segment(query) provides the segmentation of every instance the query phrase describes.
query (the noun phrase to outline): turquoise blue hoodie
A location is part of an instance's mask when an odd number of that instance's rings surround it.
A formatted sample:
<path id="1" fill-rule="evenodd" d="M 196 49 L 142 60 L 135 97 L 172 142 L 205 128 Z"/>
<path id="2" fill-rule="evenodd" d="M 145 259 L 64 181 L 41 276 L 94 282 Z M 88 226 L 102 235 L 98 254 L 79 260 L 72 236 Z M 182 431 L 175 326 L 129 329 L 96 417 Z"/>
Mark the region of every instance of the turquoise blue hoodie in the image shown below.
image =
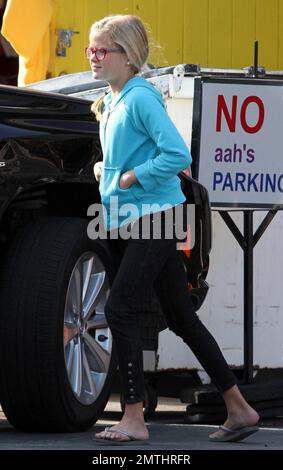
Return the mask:
<path id="1" fill-rule="evenodd" d="M 186 144 L 168 115 L 161 95 L 157 89 L 143 78 L 137 76 L 128 80 L 123 87 L 118 96 L 112 99 L 112 92 L 108 93 L 104 99 L 104 109 L 100 125 L 100 137 L 104 164 L 99 186 L 101 201 L 105 208 L 107 215 L 104 220 L 105 229 L 109 231 L 119 227 L 129 222 L 129 213 L 122 215 L 120 209 L 123 204 L 134 204 L 136 213 L 130 217 L 130 221 L 147 214 L 158 211 L 158 206 L 148 207 L 153 204 L 174 206 L 185 201 L 185 197 L 180 186 L 180 180 L 177 174 L 191 164 L 192 159 Z M 138 182 L 127 189 L 121 189 L 119 185 L 120 175 L 129 170 L 134 170 Z M 118 204 L 110 205 L 111 196 L 117 196 Z"/>

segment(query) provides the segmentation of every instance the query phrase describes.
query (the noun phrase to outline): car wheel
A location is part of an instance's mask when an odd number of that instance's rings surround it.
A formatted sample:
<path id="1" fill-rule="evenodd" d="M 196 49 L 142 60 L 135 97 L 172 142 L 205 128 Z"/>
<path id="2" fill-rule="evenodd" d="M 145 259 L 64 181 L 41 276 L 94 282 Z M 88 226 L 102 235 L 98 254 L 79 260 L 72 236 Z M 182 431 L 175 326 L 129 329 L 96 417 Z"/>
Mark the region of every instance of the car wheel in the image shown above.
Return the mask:
<path id="1" fill-rule="evenodd" d="M 113 277 L 112 259 L 105 240 L 91 241 L 87 235 L 87 221 L 79 218 L 49 217 L 27 224 L 18 234 L 10 245 L 1 263 L 0 274 L 0 399 L 3 410 L 11 424 L 22 430 L 30 431 L 73 432 L 88 429 L 100 416 L 108 400 L 113 376 L 116 369 L 116 361 L 112 346 L 112 337 L 104 315 L 104 307 Z"/>

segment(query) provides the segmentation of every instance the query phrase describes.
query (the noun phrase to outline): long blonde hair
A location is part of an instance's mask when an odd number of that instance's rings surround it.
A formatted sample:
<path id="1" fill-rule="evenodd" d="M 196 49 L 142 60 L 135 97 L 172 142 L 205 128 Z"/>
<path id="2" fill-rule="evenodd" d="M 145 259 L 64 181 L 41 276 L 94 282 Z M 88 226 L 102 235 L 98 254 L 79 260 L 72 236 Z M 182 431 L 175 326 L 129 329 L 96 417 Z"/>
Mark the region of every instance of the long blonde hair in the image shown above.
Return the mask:
<path id="1" fill-rule="evenodd" d="M 104 94 L 100 96 L 92 103 L 91 107 L 91 111 L 94 115 L 95 113 L 96 120 L 99 121 L 101 120 L 104 109 L 104 98 L 106 95 L 106 93 L 104 93 Z"/>
<path id="2" fill-rule="evenodd" d="M 123 15 L 119 15 L 107 16 L 96 22 L 90 27 L 90 43 L 92 40 L 94 33 L 98 31 L 107 33 L 113 42 L 121 47 L 125 52 L 128 58 L 130 66 L 135 74 L 139 73 L 146 63 L 149 53 L 149 46 L 148 35 L 145 26 L 139 17 L 134 15 Z M 96 115 L 96 119 L 100 121 L 103 110 L 103 101 L 105 94 L 103 94 L 91 105 L 91 111 Z"/>

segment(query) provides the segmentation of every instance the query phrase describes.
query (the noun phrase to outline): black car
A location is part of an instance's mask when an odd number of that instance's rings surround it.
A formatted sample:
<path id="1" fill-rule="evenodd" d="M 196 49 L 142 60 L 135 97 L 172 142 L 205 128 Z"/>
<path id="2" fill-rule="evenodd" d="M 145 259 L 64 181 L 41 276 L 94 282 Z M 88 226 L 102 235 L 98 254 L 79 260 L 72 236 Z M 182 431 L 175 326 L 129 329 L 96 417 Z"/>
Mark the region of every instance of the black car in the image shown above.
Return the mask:
<path id="1" fill-rule="evenodd" d="M 0 399 L 2 408 L 8 419 L 17 429 L 45 431 L 80 431 L 88 428 L 99 418 L 108 400 L 116 364 L 111 335 L 104 314 L 104 306 L 117 268 L 108 240 L 89 240 L 87 233 L 89 205 L 100 201 L 98 185 L 93 176 L 93 164 L 103 158 L 98 135 L 99 126 L 90 110 L 92 91 L 103 90 L 106 84 L 92 81 L 88 74 L 74 74 L 23 88 L 0 85 Z M 184 267 L 187 271 L 188 282 L 197 310 L 202 303 L 208 288 L 205 279 L 207 273 L 211 243 L 210 206 L 205 188 L 182 172 L 180 176 L 188 203 L 196 205 L 196 243 L 190 252 L 184 251 Z M 159 331 L 166 327 L 158 302 L 153 291 L 140 308 L 144 313 L 141 324 L 145 349 L 156 349 Z M 84 98 L 77 95 L 85 90 Z"/>

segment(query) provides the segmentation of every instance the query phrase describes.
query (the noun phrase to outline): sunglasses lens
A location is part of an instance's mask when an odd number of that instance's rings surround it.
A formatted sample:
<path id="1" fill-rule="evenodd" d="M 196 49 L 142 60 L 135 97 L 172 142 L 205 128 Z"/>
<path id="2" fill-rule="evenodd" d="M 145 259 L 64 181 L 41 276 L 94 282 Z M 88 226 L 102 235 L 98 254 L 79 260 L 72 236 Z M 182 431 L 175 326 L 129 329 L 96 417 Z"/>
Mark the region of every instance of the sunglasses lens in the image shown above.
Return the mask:
<path id="1" fill-rule="evenodd" d="M 106 49 L 97 49 L 89 47 L 85 49 L 86 57 L 89 58 L 90 58 L 94 53 L 97 60 L 102 60 L 105 58 L 107 51 Z"/>
<path id="2" fill-rule="evenodd" d="M 98 49 L 96 52 L 96 56 L 98 60 L 103 60 L 105 56 L 105 50 L 103 49 Z"/>

